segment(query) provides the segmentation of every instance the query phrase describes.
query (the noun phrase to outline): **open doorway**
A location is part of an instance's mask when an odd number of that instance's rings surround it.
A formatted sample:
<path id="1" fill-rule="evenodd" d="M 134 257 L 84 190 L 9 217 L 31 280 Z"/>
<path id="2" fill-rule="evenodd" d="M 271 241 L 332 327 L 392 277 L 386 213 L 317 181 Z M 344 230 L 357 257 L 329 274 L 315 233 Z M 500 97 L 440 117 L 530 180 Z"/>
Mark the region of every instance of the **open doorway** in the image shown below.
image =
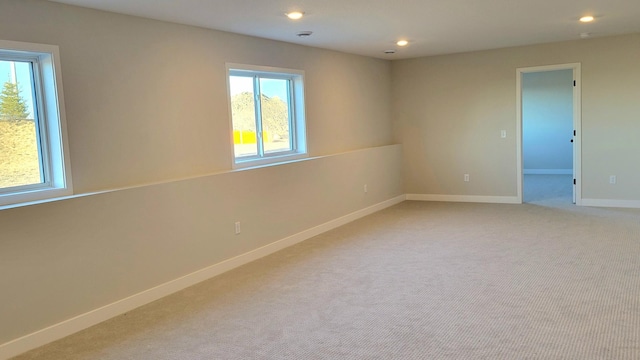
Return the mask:
<path id="1" fill-rule="evenodd" d="M 518 69 L 518 123 L 520 135 L 518 147 L 519 153 L 519 172 L 518 197 L 521 202 L 529 202 L 550 201 L 569 204 L 574 203 L 580 204 L 579 185 L 580 170 L 579 133 L 580 123 L 579 64 L 561 65 Z"/>

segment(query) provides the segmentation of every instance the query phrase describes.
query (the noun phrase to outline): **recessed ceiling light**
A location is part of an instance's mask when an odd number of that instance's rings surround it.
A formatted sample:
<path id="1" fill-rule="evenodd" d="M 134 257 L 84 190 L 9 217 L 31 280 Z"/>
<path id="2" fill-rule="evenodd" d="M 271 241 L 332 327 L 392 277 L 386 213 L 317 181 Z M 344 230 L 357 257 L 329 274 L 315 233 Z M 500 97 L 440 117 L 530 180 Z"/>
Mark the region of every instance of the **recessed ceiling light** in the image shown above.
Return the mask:
<path id="1" fill-rule="evenodd" d="M 594 18 L 593 16 L 584 16 L 580 18 L 580 22 L 586 23 L 591 22 L 595 19 Z"/>
<path id="2" fill-rule="evenodd" d="M 289 19 L 293 20 L 297 20 L 301 19 L 304 15 L 304 12 L 296 11 L 292 12 L 286 13 L 285 14 Z"/>
<path id="3" fill-rule="evenodd" d="M 409 42 L 406 40 L 399 40 L 396 44 L 399 46 L 404 46 L 408 45 Z"/>

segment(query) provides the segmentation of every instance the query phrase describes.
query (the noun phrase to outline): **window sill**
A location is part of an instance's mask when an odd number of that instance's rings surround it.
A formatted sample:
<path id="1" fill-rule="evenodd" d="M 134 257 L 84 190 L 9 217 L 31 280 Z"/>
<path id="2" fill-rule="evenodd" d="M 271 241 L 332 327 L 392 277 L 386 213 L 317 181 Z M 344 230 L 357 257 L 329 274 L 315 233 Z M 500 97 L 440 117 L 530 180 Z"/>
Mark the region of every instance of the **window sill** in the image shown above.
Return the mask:
<path id="1" fill-rule="evenodd" d="M 235 160 L 233 165 L 233 169 L 245 169 L 258 167 L 270 165 L 276 165 L 283 164 L 298 160 L 304 159 L 309 157 L 308 153 L 296 153 L 294 154 L 289 154 L 277 156 L 273 156 L 265 158 L 255 159 L 239 160 Z"/>
<path id="2" fill-rule="evenodd" d="M 0 196 L 0 210 L 32 205 L 48 202 L 55 201 L 66 198 L 73 195 L 73 191 L 68 188 L 47 188 L 45 189 L 41 189 L 30 191 L 19 192 Z"/>

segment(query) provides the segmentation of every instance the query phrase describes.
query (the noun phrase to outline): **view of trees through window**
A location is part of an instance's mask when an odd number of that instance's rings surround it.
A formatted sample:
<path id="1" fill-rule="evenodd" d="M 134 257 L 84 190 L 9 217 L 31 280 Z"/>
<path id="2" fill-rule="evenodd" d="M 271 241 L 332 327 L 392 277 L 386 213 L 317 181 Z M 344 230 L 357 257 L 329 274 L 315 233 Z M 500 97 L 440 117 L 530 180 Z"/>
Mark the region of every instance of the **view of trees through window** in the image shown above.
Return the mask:
<path id="1" fill-rule="evenodd" d="M 34 92 L 31 79 L 32 75 L 31 63 L 25 62 L 0 60 L 0 79 L 4 80 L 0 94 L 0 188 L 37 184 L 42 182 L 42 174 L 40 162 L 39 146 L 37 129 L 33 107 Z"/>

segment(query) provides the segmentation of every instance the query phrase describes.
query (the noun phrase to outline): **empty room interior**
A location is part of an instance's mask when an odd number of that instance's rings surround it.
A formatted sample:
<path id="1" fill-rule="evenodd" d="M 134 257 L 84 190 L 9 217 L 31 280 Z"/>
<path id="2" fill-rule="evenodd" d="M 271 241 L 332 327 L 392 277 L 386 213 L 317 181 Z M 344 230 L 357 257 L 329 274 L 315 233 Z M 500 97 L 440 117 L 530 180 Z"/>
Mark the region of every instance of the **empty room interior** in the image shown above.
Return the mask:
<path id="1" fill-rule="evenodd" d="M 549 0 L 511 3 L 458 0 L 445 2 L 325 1 L 0 0 L 0 130 L 0 273 L 0 359 L 640 359 L 640 169 L 635 160 L 640 151 L 640 2 Z M 30 159 L 36 180 L 22 180 L 18 162 Z M 19 147 L 18 129 L 30 129 L 30 149 Z"/>

